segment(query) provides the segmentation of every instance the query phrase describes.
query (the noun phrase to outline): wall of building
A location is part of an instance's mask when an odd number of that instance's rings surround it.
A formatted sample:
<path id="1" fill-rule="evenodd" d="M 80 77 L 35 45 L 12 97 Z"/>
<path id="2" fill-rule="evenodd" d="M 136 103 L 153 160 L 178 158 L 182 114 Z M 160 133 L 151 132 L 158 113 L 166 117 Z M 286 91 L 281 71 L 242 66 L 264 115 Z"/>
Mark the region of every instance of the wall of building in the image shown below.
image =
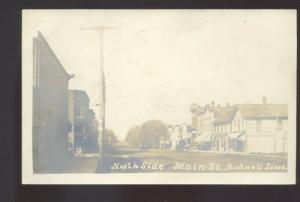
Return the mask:
<path id="1" fill-rule="evenodd" d="M 231 132 L 238 132 L 246 130 L 246 127 L 245 122 L 243 117 L 239 111 L 238 110 L 235 114 L 235 115 L 231 123 Z"/>
<path id="2" fill-rule="evenodd" d="M 88 124 L 87 122 L 88 118 L 89 104 L 89 100 L 88 96 L 85 91 L 79 90 L 69 90 L 68 94 L 69 112 L 69 121 L 71 125 L 71 129 L 69 132 L 69 140 L 71 140 L 71 142 L 69 142 L 71 149 L 71 150 L 74 154 L 75 150 L 74 152 L 75 147 L 78 147 L 83 148 L 83 140 L 85 136 L 87 139 L 87 128 Z"/>
<path id="3" fill-rule="evenodd" d="M 246 151 L 249 153 L 270 153 L 287 152 L 288 147 L 287 126 L 287 119 L 282 120 L 282 128 L 278 128 L 278 119 L 270 119 L 268 120 L 247 120 L 246 146 Z"/>
<path id="4" fill-rule="evenodd" d="M 212 130 L 212 125 L 214 118 L 213 112 L 208 110 L 207 111 L 203 113 L 198 115 L 197 120 L 197 124 L 196 129 L 201 133 L 203 133 L 208 132 Z"/>
<path id="5" fill-rule="evenodd" d="M 33 152 L 34 172 L 47 172 L 47 170 L 53 169 L 68 156 L 67 146 L 69 125 L 68 118 L 68 87 L 69 77 L 47 43 L 43 36 L 39 33 L 37 37 L 34 40 L 34 88 L 33 86 L 34 94 L 33 117 L 34 121 L 33 140 Z"/>
<path id="6" fill-rule="evenodd" d="M 186 124 L 182 124 L 180 125 L 176 125 L 168 128 L 169 136 L 169 140 L 171 144 L 171 149 L 177 149 L 179 145 L 179 144 L 183 144 L 186 146 L 190 144 L 191 143 L 192 135 L 192 131 L 190 130 L 190 126 Z"/>

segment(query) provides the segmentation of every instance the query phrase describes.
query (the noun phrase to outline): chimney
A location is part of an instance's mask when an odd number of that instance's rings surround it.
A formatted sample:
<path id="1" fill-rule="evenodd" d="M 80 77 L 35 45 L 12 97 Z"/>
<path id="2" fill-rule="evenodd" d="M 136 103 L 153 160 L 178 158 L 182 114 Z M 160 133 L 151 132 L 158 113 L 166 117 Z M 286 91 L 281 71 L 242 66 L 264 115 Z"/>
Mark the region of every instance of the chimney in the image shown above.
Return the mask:
<path id="1" fill-rule="evenodd" d="M 264 97 L 263 96 L 262 101 L 263 104 L 267 104 L 267 99 L 268 98 Z"/>
<path id="2" fill-rule="evenodd" d="M 215 101 L 212 101 L 211 103 L 211 107 L 214 108 L 215 106 Z"/>

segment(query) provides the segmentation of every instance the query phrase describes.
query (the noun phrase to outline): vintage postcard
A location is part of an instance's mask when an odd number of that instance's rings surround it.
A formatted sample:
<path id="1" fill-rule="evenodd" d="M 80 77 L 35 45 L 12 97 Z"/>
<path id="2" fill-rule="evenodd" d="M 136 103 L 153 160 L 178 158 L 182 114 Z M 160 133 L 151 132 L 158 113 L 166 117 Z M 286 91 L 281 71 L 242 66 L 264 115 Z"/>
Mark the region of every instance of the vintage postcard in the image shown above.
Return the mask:
<path id="1" fill-rule="evenodd" d="M 296 85 L 297 57 L 296 10 L 23 10 L 22 25 L 22 184 L 294 184 L 296 163 Z"/>

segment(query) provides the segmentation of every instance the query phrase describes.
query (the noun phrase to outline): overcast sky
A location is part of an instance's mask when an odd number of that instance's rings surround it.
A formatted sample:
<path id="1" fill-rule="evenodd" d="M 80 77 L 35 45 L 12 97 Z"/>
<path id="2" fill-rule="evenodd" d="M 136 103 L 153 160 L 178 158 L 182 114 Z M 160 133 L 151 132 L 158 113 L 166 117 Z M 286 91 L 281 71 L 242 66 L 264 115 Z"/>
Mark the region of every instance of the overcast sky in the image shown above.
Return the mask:
<path id="1" fill-rule="evenodd" d="M 65 68 L 67 72 L 76 74 L 69 84 L 71 89 L 78 89 L 85 90 L 90 98 L 90 107 L 97 111 L 97 100 L 99 83 L 100 43 L 99 36 L 96 32 L 79 30 L 83 27 L 99 25 L 119 28 L 104 33 L 104 63 L 107 101 L 106 106 L 106 122 L 107 128 L 112 128 L 120 138 L 124 138 L 129 128 L 150 119 L 159 119 L 171 124 L 178 123 L 191 123 L 191 118 L 188 108 L 191 103 L 196 102 L 203 105 L 212 101 L 225 105 L 227 101 L 232 104 L 241 103 L 260 103 L 263 96 L 267 97 L 269 103 L 289 103 L 294 76 L 296 63 L 296 11 L 258 11 L 184 10 L 170 11 L 156 10 L 98 11 L 94 10 L 68 11 L 49 11 L 27 12 L 23 25 L 23 44 L 29 52 L 32 47 L 32 38 L 40 30 Z"/>

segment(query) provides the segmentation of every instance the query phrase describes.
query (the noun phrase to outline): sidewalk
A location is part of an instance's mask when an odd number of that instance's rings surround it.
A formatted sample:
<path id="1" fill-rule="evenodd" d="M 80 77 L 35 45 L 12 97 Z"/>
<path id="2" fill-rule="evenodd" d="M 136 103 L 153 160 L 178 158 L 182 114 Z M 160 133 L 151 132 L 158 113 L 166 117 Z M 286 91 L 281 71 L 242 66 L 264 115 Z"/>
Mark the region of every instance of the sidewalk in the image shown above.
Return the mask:
<path id="1" fill-rule="evenodd" d="M 80 157 L 71 157 L 64 162 L 64 164 L 58 166 L 56 172 L 63 173 L 94 173 L 96 170 L 98 162 L 98 156 L 94 155 L 86 154 L 82 155 L 78 156 Z"/>
<path id="2" fill-rule="evenodd" d="M 200 150 L 184 150 L 184 152 L 198 153 L 217 154 L 222 154 L 226 155 L 226 154 L 230 155 L 231 154 L 235 155 L 250 156 L 260 156 L 273 157 L 286 158 L 287 156 L 287 154 L 281 153 L 249 153 L 245 152 L 231 151 L 228 152 L 224 151 L 214 151 L 208 150 L 210 151 Z"/>

